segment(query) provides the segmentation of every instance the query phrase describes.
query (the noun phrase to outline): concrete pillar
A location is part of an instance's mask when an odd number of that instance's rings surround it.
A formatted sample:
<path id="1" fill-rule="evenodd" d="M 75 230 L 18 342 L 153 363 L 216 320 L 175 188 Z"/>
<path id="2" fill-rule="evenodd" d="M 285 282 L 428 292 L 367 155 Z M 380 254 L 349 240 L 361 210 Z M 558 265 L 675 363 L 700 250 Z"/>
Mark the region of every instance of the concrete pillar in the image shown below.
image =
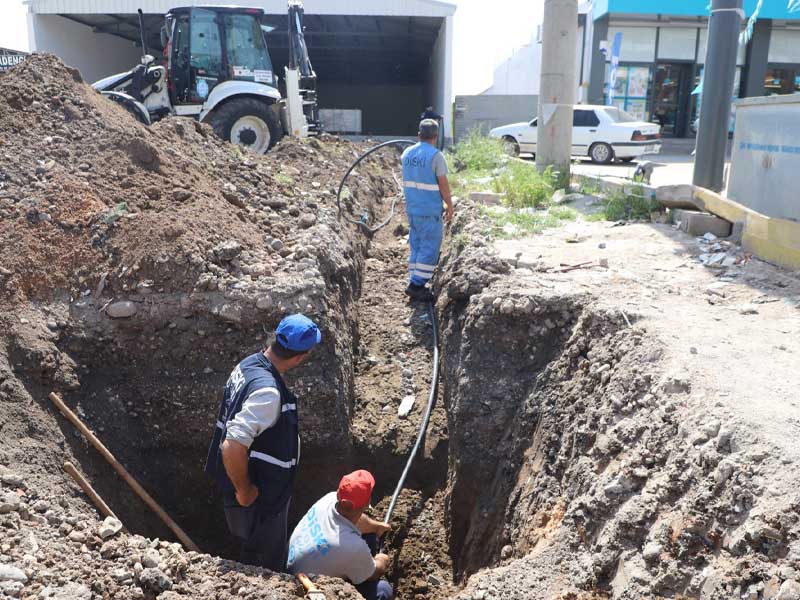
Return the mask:
<path id="1" fill-rule="evenodd" d="M 768 58 L 772 26 L 772 19 L 759 19 L 755 24 L 752 38 L 747 48 L 746 55 L 746 63 L 743 74 L 742 83 L 742 97 L 755 97 L 764 95 L 764 83 L 768 66 Z"/>
<path id="2" fill-rule="evenodd" d="M 719 192 L 722 188 L 725 157 L 729 125 L 732 93 L 735 76 L 739 34 L 741 29 L 743 14 L 738 12 L 742 10 L 742 0 L 713 0 L 710 19 L 699 127 L 693 179 L 694 185 Z"/>
<path id="3" fill-rule="evenodd" d="M 575 102 L 577 79 L 575 74 L 578 12 L 577 0 L 545 0 L 542 40 L 542 64 L 538 116 L 536 163 L 541 170 L 551 165 L 563 175 L 568 176 L 571 156 L 572 138 L 573 105 Z"/>
<path id="4" fill-rule="evenodd" d="M 600 51 L 600 42 L 608 39 L 609 20 L 609 16 L 606 15 L 594 22 L 594 27 L 591 44 L 589 85 L 588 98 L 588 104 L 605 104 L 604 92 L 606 65 L 605 56 Z"/>

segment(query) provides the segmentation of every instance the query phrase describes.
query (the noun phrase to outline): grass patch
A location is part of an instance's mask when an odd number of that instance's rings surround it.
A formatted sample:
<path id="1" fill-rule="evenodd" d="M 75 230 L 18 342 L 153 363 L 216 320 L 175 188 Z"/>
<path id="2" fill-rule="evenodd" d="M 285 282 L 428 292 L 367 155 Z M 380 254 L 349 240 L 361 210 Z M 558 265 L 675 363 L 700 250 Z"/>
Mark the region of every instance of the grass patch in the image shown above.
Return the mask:
<path id="1" fill-rule="evenodd" d="M 604 204 L 602 212 L 607 220 L 616 221 L 649 220 L 652 212 L 660 210 L 660 205 L 654 200 L 650 196 L 642 187 L 638 186 L 629 193 L 619 190 L 609 195 Z"/>
<path id="2" fill-rule="evenodd" d="M 597 222 L 604 221 L 608 220 L 604 212 L 600 210 L 600 212 L 593 213 L 585 216 L 584 220 L 588 222 Z"/>
<path id="3" fill-rule="evenodd" d="M 492 184 L 494 191 L 506 195 L 505 203 L 512 208 L 543 208 L 549 206 L 557 182 L 550 167 L 541 173 L 532 165 L 514 161 L 509 163 L 503 171 L 495 179 Z"/>
<path id="4" fill-rule="evenodd" d="M 478 130 L 471 130 L 464 139 L 460 141 L 448 155 L 449 165 L 452 171 L 456 172 L 467 171 L 490 171 L 500 167 L 507 162 L 508 158 L 504 151 L 502 141 L 496 138 L 491 138 L 483 134 Z"/>
<path id="5" fill-rule="evenodd" d="M 573 209 L 562 205 L 544 210 L 518 209 L 510 209 L 502 211 L 488 209 L 484 210 L 492 222 L 491 236 L 497 238 L 515 238 L 538 234 L 547 229 L 561 226 L 564 222 L 577 220 L 578 213 Z"/>

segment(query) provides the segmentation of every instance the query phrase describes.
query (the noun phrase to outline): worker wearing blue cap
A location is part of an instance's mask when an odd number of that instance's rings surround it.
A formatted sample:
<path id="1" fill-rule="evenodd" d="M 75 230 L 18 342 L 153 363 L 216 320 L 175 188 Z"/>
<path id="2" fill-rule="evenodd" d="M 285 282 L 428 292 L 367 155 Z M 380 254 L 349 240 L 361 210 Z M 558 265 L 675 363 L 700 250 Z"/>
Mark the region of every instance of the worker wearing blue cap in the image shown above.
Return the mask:
<path id="1" fill-rule="evenodd" d="M 321 332 L 313 321 L 300 314 L 285 317 L 276 328 L 274 341 L 262 351 L 248 357 L 236 366 L 226 384 L 206 464 L 206 471 L 222 489 L 226 520 L 230 531 L 241 543 L 241 561 L 278 572 L 285 570 L 288 536 L 288 510 L 299 457 L 298 415 L 296 398 L 283 382 L 283 374 L 303 363 L 321 339 Z"/>

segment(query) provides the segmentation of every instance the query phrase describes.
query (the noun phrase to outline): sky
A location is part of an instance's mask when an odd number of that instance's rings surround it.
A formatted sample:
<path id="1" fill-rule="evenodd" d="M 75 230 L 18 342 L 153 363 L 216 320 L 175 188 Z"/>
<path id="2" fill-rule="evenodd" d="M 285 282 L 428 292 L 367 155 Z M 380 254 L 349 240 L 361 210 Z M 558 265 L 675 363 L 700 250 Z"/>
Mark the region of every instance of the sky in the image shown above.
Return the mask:
<path id="1" fill-rule="evenodd" d="M 457 6 L 454 27 L 453 63 L 453 94 L 473 94 L 480 93 L 491 85 L 493 69 L 521 47 L 530 41 L 536 30 L 537 24 L 541 22 L 544 0 L 456 0 Z M 20 0 L 0 0 L 2 4 L 2 17 L 0 21 L 0 47 L 28 51 L 29 47 L 27 36 L 26 8 Z"/>

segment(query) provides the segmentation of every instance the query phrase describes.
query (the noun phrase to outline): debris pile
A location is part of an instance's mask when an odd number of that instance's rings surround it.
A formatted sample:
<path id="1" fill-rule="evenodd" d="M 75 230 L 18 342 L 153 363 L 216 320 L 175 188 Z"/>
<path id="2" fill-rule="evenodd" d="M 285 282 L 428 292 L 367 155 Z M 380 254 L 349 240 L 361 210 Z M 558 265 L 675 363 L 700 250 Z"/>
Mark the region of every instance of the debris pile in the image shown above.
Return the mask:
<path id="1" fill-rule="evenodd" d="M 719 238 L 714 234 L 709 232 L 697 239 L 701 249 L 701 254 L 696 258 L 700 263 L 710 268 L 717 269 L 726 269 L 737 266 L 746 264 L 750 259 L 750 255 L 746 253 L 742 250 L 741 246 L 729 240 Z"/>
<path id="2" fill-rule="evenodd" d="M 177 600 L 181 598 L 262 599 L 267 588 L 274 598 L 289 599 L 301 596 L 299 584 L 289 575 L 275 575 L 256 567 L 246 567 L 232 561 L 183 550 L 179 544 L 120 533 L 120 525 L 109 526 L 109 519 L 100 522 L 89 513 L 74 506 L 63 497 L 55 497 L 46 491 L 33 488 L 21 474 L 0 466 L 0 598 L 86 600 L 109 598 Z M 344 598 L 357 597 L 357 592 L 341 580 L 322 578 L 322 586 Z"/>

